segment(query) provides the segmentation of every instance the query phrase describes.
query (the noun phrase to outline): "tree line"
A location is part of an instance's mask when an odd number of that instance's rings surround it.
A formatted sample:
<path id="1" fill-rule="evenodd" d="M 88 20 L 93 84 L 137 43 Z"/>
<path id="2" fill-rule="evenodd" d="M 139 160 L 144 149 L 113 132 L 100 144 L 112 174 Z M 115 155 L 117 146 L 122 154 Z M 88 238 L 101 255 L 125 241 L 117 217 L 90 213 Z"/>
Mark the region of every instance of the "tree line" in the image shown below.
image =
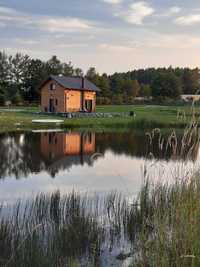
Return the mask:
<path id="1" fill-rule="evenodd" d="M 152 68 L 135 70 L 122 73 L 116 73 L 109 75 L 105 73 L 99 74 L 94 67 L 89 68 L 85 74 L 82 69 L 74 67 L 71 62 L 63 62 L 56 57 L 58 56 L 53 56 L 47 61 L 31 58 L 30 56 L 19 53 L 12 55 L 7 55 L 4 51 L 0 52 L 0 104 L 3 104 L 8 101 L 14 104 L 22 103 L 26 102 L 31 103 L 39 101 L 40 95 L 38 88 L 42 81 L 44 81 L 49 75 L 84 76 L 97 85 L 101 89 L 101 93 L 99 94 L 97 99 L 99 104 L 119 104 L 124 103 L 129 104 L 134 103 L 136 97 L 141 97 L 147 99 L 153 99 L 159 101 L 164 101 L 172 99 L 179 99 L 181 94 L 198 94 L 200 87 L 200 70 L 197 68 L 192 69 L 188 68 L 174 68 L 170 67 L 166 68 Z"/>

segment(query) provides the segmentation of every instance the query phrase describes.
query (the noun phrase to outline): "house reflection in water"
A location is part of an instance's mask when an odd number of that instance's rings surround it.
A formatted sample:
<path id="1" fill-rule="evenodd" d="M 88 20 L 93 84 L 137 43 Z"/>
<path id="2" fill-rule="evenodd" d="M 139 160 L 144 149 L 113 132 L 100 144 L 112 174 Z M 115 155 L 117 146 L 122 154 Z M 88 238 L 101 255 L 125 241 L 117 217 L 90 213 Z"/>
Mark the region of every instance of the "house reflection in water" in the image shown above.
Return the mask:
<path id="1" fill-rule="evenodd" d="M 56 133 L 52 132 L 48 133 L 41 133 L 41 153 L 47 163 L 48 161 L 48 170 L 51 174 L 53 178 L 58 171 L 63 169 L 68 169 L 74 165 L 82 165 L 86 163 L 91 166 L 92 162 L 91 157 L 95 152 L 95 133 L 89 133 L 91 132 L 83 133 L 74 132 L 70 133 L 62 133 L 64 132 Z"/>

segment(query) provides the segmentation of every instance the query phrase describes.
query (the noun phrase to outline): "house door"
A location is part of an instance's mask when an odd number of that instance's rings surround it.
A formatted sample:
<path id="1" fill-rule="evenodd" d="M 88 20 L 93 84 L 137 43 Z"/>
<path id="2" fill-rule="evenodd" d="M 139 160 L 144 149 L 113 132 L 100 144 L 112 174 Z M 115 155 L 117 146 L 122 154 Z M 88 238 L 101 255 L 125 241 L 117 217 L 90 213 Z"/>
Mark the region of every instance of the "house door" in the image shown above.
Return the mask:
<path id="1" fill-rule="evenodd" d="M 55 100 L 51 99 L 49 101 L 49 112 L 54 112 L 54 101 Z"/>
<path id="2" fill-rule="evenodd" d="M 85 107 L 88 112 L 92 112 L 92 100 L 85 100 Z"/>

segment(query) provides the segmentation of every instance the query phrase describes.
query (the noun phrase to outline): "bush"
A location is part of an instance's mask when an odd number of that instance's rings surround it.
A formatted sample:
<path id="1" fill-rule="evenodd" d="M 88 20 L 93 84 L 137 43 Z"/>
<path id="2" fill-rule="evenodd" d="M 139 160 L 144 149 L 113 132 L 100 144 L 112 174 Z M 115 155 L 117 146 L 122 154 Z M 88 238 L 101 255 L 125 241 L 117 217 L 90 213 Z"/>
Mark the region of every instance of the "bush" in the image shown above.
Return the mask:
<path id="1" fill-rule="evenodd" d="M 107 97 L 97 97 L 97 105 L 107 105 L 111 104 L 111 99 Z"/>
<path id="2" fill-rule="evenodd" d="M 123 98 L 123 96 L 119 94 L 120 95 L 114 95 L 112 98 L 112 104 L 120 105 L 124 103 Z"/>

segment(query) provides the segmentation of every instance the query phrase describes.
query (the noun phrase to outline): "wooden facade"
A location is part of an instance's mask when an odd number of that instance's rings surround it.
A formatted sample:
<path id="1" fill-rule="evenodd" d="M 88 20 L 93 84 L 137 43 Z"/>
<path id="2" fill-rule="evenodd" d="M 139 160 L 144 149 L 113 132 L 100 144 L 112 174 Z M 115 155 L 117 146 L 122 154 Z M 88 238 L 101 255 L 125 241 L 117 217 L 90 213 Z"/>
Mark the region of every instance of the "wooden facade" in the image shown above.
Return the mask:
<path id="1" fill-rule="evenodd" d="M 55 80 L 50 78 L 45 82 L 43 84 L 40 89 L 41 95 L 41 111 L 44 112 L 65 113 L 70 112 L 78 112 L 82 111 L 89 112 L 95 112 L 96 110 L 96 91 L 93 90 L 89 88 L 69 88 L 64 86 Z M 85 78 L 80 78 L 83 79 Z"/>

